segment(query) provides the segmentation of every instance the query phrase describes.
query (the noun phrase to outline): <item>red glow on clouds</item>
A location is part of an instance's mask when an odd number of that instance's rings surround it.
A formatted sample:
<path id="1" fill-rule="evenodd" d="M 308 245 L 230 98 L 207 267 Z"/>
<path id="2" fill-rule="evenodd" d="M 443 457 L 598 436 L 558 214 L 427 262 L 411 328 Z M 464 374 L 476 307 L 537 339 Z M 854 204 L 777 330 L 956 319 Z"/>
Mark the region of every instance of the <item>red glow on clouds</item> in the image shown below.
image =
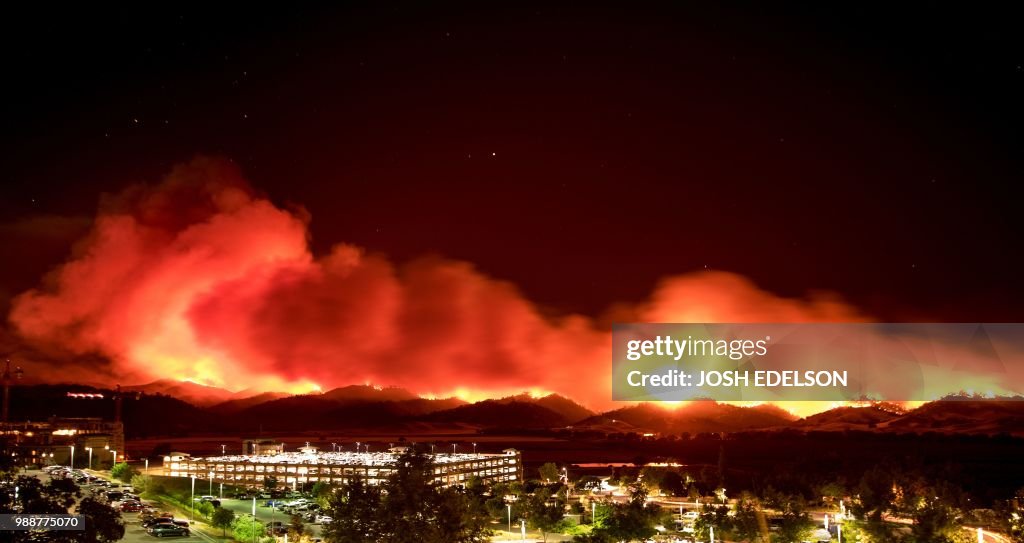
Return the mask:
<path id="1" fill-rule="evenodd" d="M 134 187 L 103 203 L 88 237 L 80 242 L 71 258 L 53 272 L 41 286 L 16 298 L 10 318 L 19 334 L 42 354 L 79 356 L 99 354 L 113 363 L 101 372 L 125 382 L 171 377 L 237 390 L 245 388 L 306 392 L 365 381 L 400 386 L 425 395 L 475 397 L 526 390 L 558 392 L 594 406 L 607 405 L 610 397 L 610 333 L 589 318 L 576 315 L 546 316 L 510 283 L 484 275 L 467 262 L 428 257 L 401 266 L 356 246 L 339 244 L 323 257 L 311 254 L 305 212 L 280 208 L 250 188 L 235 167 L 223 161 L 200 159 L 174 169 L 159 185 Z M 865 320 L 854 309 L 827 295 L 806 300 L 782 298 L 761 290 L 745 278 L 720 271 L 665 278 L 645 302 L 616 310 L 616 319 L 658 322 L 777 322 Z M 84 370 L 68 361 L 68 371 L 80 376 Z"/>

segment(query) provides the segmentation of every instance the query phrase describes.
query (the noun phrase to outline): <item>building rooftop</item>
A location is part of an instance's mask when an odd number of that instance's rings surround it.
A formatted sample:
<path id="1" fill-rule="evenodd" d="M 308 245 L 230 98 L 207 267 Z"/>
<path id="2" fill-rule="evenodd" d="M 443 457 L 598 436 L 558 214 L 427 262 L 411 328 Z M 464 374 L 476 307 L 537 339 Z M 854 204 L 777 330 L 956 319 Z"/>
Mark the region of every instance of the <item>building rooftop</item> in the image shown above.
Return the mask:
<path id="1" fill-rule="evenodd" d="M 198 458 L 192 458 L 191 461 L 202 461 L 216 463 L 287 464 L 304 465 L 320 465 L 389 466 L 395 464 L 401 454 L 393 452 L 326 452 L 308 451 L 306 452 L 289 452 L 254 455 L 227 455 Z M 501 456 L 507 456 L 515 453 L 511 451 L 502 454 L 466 453 L 447 453 L 427 454 L 435 464 L 457 463 L 478 460 L 491 459 Z"/>

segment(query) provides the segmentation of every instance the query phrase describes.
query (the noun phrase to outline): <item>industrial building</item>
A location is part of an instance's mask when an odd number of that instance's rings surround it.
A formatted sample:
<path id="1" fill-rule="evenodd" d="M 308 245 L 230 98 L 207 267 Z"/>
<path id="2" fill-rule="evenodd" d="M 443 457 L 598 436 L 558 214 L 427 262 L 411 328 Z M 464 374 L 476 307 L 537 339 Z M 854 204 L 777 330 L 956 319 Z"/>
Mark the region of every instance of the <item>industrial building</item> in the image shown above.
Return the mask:
<path id="1" fill-rule="evenodd" d="M 76 467 L 109 468 L 113 463 L 115 454 L 123 459 L 124 431 L 122 422 L 111 422 L 96 418 L 62 418 L 54 417 L 45 421 L 0 423 L 0 441 L 5 443 L 3 448 L 10 451 L 16 458 L 16 464 L 20 466 L 70 465 L 73 456 Z"/>
<path id="2" fill-rule="evenodd" d="M 270 448 L 264 453 L 241 455 L 227 455 L 199 458 L 183 453 L 172 453 L 164 458 L 163 467 L 165 475 L 173 477 L 188 477 L 239 486 L 262 487 L 270 477 L 279 485 L 296 486 L 319 482 L 344 484 L 357 477 L 371 484 L 378 484 L 385 480 L 395 471 L 397 460 L 406 449 L 399 447 L 393 448 L 386 452 L 321 452 L 315 447 L 304 447 L 294 453 Z M 469 453 L 440 453 L 427 455 L 433 461 L 434 481 L 445 486 L 460 485 L 477 476 L 484 482 L 508 482 L 522 480 L 521 454 L 516 449 L 507 449 L 499 454 Z"/>

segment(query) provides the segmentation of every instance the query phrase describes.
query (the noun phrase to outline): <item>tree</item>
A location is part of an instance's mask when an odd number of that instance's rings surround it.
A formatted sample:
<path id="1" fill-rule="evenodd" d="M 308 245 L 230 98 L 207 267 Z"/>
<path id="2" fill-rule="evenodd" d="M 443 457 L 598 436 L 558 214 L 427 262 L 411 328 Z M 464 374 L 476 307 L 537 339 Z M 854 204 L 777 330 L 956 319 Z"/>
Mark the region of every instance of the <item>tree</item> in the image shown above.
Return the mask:
<path id="1" fill-rule="evenodd" d="M 330 498 L 333 493 L 334 488 L 331 484 L 321 481 L 317 481 L 311 488 L 310 493 L 321 507 L 327 507 Z"/>
<path id="2" fill-rule="evenodd" d="M 297 542 L 306 532 L 306 526 L 301 516 L 292 514 L 290 519 L 290 523 L 288 528 L 288 532 Z"/>
<path id="3" fill-rule="evenodd" d="M 1016 492 L 1015 499 L 1008 500 L 1004 505 L 1003 514 L 1007 520 L 1006 531 L 1010 536 L 1013 543 L 1024 543 L 1024 487 Z"/>
<path id="4" fill-rule="evenodd" d="M 562 500 L 554 498 L 551 490 L 542 488 L 537 490 L 533 495 L 527 497 L 524 514 L 530 526 L 541 531 L 542 537 L 546 541 L 547 533 L 552 531 L 557 527 L 564 517 L 565 506 Z"/>
<path id="5" fill-rule="evenodd" d="M 778 531 L 775 539 L 781 543 L 796 543 L 806 540 L 812 531 L 814 524 L 806 508 L 802 497 L 792 496 L 787 496 L 782 500 L 781 515 L 778 519 Z"/>
<path id="6" fill-rule="evenodd" d="M 766 540 L 762 537 L 767 526 L 764 520 L 764 516 L 760 509 L 760 504 L 756 498 L 747 494 L 743 494 L 737 502 L 734 509 L 733 524 L 733 530 L 736 538 L 744 541 L 764 543 Z"/>
<path id="7" fill-rule="evenodd" d="M 728 507 L 724 505 L 716 506 L 703 506 L 701 513 L 694 523 L 695 533 L 698 539 L 708 539 L 711 527 L 720 532 L 731 529 L 732 525 L 732 520 L 728 513 Z"/>
<path id="8" fill-rule="evenodd" d="M 625 504 L 616 504 L 612 506 L 611 511 L 599 531 L 604 531 L 615 541 L 647 540 L 657 533 L 654 527 L 655 523 L 661 512 L 659 506 L 647 506 L 647 493 L 641 487 L 634 490 L 629 501 Z"/>
<path id="9" fill-rule="evenodd" d="M 16 478 L 7 488 L 17 487 L 19 491 L 16 502 L 10 492 L 0 492 L 0 513 L 13 513 L 16 504 L 23 512 L 65 514 L 68 510 L 77 500 L 81 496 L 79 488 L 71 479 L 51 479 L 45 486 L 38 478 L 24 475 Z"/>
<path id="10" fill-rule="evenodd" d="M 553 463 L 548 462 L 542 465 L 539 469 L 539 475 L 541 480 L 545 483 L 551 483 L 558 480 L 560 474 L 557 466 Z"/>
<path id="11" fill-rule="evenodd" d="M 378 540 L 383 531 L 381 525 L 384 521 L 378 517 L 378 510 L 382 505 L 383 498 L 379 487 L 368 485 L 359 477 L 344 485 L 329 501 L 329 514 L 333 521 L 323 528 L 324 540 L 334 543 L 367 543 Z"/>
<path id="12" fill-rule="evenodd" d="M 268 476 L 264 478 L 263 484 L 264 488 L 269 491 L 273 491 L 277 486 L 278 481 L 277 481 L 276 477 L 272 476 Z"/>
<path id="13" fill-rule="evenodd" d="M 438 529 L 437 542 L 470 543 L 489 540 L 490 531 L 487 526 L 487 515 L 483 503 L 468 493 L 453 488 L 439 490 L 440 497 L 436 510 L 436 520 Z"/>
<path id="14" fill-rule="evenodd" d="M 235 517 L 231 527 L 234 539 L 239 542 L 246 543 L 252 542 L 258 538 L 261 539 L 266 535 L 266 528 L 261 522 L 257 521 L 249 514 L 244 514 Z"/>
<path id="15" fill-rule="evenodd" d="M 662 514 L 659 506 L 647 506 L 647 493 L 639 487 L 634 490 L 628 503 L 603 504 L 597 510 L 597 517 L 594 522 L 594 528 L 590 534 L 578 535 L 572 541 L 579 543 L 608 543 L 622 541 L 647 540 L 657 532 L 654 526 Z"/>
<path id="16" fill-rule="evenodd" d="M 893 505 L 895 498 L 893 490 L 894 478 L 891 474 L 880 468 L 876 467 L 865 472 L 862 476 L 855 493 L 859 497 L 851 505 L 851 511 L 856 518 L 862 521 L 859 526 L 862 531 L 873 541 L 890 541 L 894 539 L 892 527 L 884 521 L 884 516 Z"/>
<path id="17" fill-rule="evenodd" d="M 151 482 L 151 478 L 145 475 L 137 474 L 132 477 L 130 483 L 133 488 L 134 488 L 136 493 L 141 495 L 141 494 L 146 492 L 150 487 Z"/>
<path id="18" fill-rule="evenodd" d="M 655 467 L 648 466 L 641 469 L 639 478 L 650 493 L 655 493 L 661 490 L 661 485 L 665 475 L 665 470 Z"/>
<path id="19" fill-rule="evenodd" d="M 684 496 L 687 492 L 685 480 L 683 478 L 680 474 L 674 471 L 667 471 L 664 475 L 661 481 L 660 486 L 663 492 L 672 496 Z"/>
<path id="20" fill-rule="evenodd" d="M 124 461 L 113 466 L 111 470 L 111 477 L 125 483 L 129 483 L 134 475 L 139 473 Z"/>
<path id="21" fill-rule="evenodd" d="M 940 543 L 954 543 L 964 539 L 962 504 L 966 500 L 961 490 L 947 483 L 929 484 L 921 479 L 908 484 L 898 504 L 900 514 L 912 520 L 910 539 L 915 542 Z"/>
<path id="22" fill-rule="evenodd" d="M 378 486 L 368 484 L 357 478 L 340 487 L 329 500 L 329 514 L 334 520 L 323 529 L 324 539 L 331 543 L 472 543 L 486 541 L 490 534 L 486 524 L 486 513 L 483 503 L 471 493 L 459 488 L 439 488 L 433 481 L 433 467 L 429 458 L 416 451 L 409 451 L 398 458 L 392 474 L 387 481 Z"/>
<path id="23" fill-rule="evenodd" d="M 215 508 L 212 503 L 206 501 L 202 501 L 197 504 L 193 504 L 196 512 L 201 516 L 205 518 L 210 518 L 214 512 Z"/>
<path id="24" fill-rule="evenodd" d="M 94 542 L 110 542 L 117 541 L 123 538 L 125 529 L 120 513 L 109 506 L 90 497 L 86 497 L 78 504 L 77 513 L 83 516 L 85 520 L 84 531 L 80 533 L 81 541 Z"/>
<path id="25" fill-rule="evenodd" d="M 213 527 L 222 529 L 222 536 L 226 536 L 226 530 L 232 527 L 235 517 L 234 511 L 225 507 L 215 509 L 211 519 L 211 524 Z"/>

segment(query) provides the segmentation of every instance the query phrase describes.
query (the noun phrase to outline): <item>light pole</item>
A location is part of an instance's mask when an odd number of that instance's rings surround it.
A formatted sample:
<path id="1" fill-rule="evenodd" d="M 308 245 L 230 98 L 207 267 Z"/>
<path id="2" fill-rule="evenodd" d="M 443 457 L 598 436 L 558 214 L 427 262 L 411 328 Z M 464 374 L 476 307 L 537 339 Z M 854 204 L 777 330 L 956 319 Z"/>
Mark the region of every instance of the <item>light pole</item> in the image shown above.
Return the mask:
<path id="1" fill-rule="evenodd" d="M 457 453 L 456 452 L 457 444 L 455 443 L 452 444 L 453 450 L 453 455 Z"/>
<path id="2" fill-rule="evenodd" d="M 332 442 L 332 452 L 336 452 L 337 448 L 337 444 L 336 442 Z"/>
<path id="3" fill-rule="evenodd" d="M 472 443 L 473 449 L 473 454 L 476 455 L 477 451 L 477 443 L 473 442 L 475 443 Z"/>
<path id="4" fill-rule="evenodd" d="M 521 527 L 522 541 L 525 542 L 526 540 L 526 529 L 525 520 L 521 520 Z"/>
<path id="5" fill-rule="evenodd" d="M 148 464 L 149 466 L 149 460 L 147 457 L 145 460 L 144 458 L 145 466 L 145 472 L 148 476 L 149 469 Z"/>
<path id="6" fill-rule="evenodd" d="M 209 486 L 208 495 L 212 495 L 212 485 L 215 474 L 215 473 L 212 469 L 209 473 Z"/>
<path id="7" fill-rule="evenodd" d="M 509 537 L 511 540 L 511 503 L 509 503 L 508 505 L 507 503 L 508 513 L 508 527 Z"/>
<path id="8" fill-rule="evenodd" d="M 75 465 L 74 462 L 75 445 L 70 445 L 70 466 L 73 471 Z"/>
<path id="9" fill-rule="evenodd" d="M 596 501 L 592 501 L 592 520 L 591 524 L 595 526 L 596 520 Z M 682 518 L 682 514 L 681 512 L 681 516 Z M 682 511 L 682 506 L 681 509 Z"/>
<path id="10" fill-rule="evenodd" d="M 4 393 L 2 411 L 2 421 L 7 423 L 9 416 L 9 400 L 10 392 L 9 388 L 12 377 L 17 380 L 22 379 L 24 374 L 22 368 L 16 367 L 12 373 L 11 368 L 11 363 L 9 359 L 6 359 L 5 368 L 2 374 L 2 378 Z"/>
<path id="11" fill-rule="evenodd" d="M 93 447 L 87 447 L 85 448 L 88 453 L 88 469 L 92 470 L 92 461 L 91 463 Z"/>
<path id="12" fill-rule="evenodd" d="M 222 450 L 222 456 L 226 455 L 226 445 L 222 444 L 221 446 Z"/>
<path id="13" fill-rule="evenodd" d="M 710 543 L 714 543 L 714 530 L 713 526 L 711 527 L 709 527 L 709 534 Z"/>
<path id="14" fill-rule="evenodd" d="M 191 478 L 191 491 L 190 514 L 190 524 L 194 524 L 194 519 L 195 499 L 194 495 L 195 491 L 195 482 L 196 480 L 194 474 Z"/>
<path id="15" fill-rule="evenodd" d="M 837 541 L 838 543 L 842 543 L 841 526 L 840 524 L 837 524 Z"/>

